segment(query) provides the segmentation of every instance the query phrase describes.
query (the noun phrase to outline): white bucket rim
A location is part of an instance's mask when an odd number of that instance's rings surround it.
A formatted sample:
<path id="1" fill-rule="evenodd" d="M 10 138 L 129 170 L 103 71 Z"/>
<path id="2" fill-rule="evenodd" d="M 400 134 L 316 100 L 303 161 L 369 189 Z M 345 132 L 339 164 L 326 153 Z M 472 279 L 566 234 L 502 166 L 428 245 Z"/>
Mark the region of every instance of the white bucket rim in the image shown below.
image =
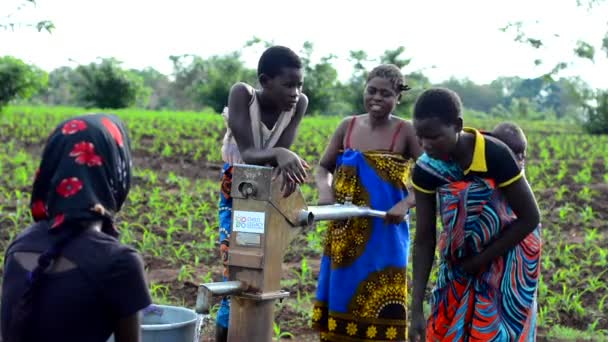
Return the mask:
<path id="1" fill-rule="evenodd" d="M 183 307 L 167 305 L 153 305 L 156 307 L 160 308 L 164 310 L 168 309 L 191 313 L 195 316 L 193 319 L 180 322 L 161 324 L 141 324 L 141 329 L 145 331 L 167 330 L 171 328 L 178 328 L 195 323 L 198 319 L 196 312 L 193 310 Z"/>

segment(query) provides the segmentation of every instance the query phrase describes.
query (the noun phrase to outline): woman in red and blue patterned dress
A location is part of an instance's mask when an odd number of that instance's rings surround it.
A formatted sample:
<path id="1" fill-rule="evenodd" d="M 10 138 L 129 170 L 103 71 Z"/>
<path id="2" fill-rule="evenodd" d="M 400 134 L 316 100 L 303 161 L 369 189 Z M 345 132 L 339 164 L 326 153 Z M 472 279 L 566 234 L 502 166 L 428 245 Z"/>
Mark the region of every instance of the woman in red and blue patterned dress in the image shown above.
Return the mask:
<path id="1" fill-rule="evenodd" d="M 521 167 L 510 149 L 501 141 L 471 128 L 464 128 L 461 113 L 461 101 L 454 92 L 442 87 L 422 92 L 416 103 L 414 111 L 414 125 L 425 152 L 417 161 L 413 174 L 417 208 L 416 231 L 413 265 L 414 281 L 412 312 L 411 340 L 442 341 L 531 341 L 535 340 L 536 316 L 536 303 L 541 245 L 539 225 L 540 216 L 538 206 Z M 426 320 L 422 311 L 422 303 L 436 248 L 436 214 L 437 206 L 444 228 L 439 237 L 440 262 L 437 282 L 432 294 L 430 317 Z"/>

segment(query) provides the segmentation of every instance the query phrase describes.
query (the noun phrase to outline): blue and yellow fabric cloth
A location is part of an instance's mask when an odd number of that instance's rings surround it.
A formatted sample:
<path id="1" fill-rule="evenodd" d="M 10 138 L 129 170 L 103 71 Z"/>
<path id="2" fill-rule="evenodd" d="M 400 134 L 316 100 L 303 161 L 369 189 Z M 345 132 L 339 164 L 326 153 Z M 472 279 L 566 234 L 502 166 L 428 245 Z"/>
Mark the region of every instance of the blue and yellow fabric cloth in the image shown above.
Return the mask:
<path id="1" fill-rule="evenodd" d="M 312 318 L 314 326 L 319 330 L 322 341 L 351 341 L 406 340 L 407 287 L 406 272 L 409 247 L 409 223 L 387 224 L 381 218 L 352 218 L 346 220 L 330 222 L 327 230 Z M 347 148 L 339 155 L 334 179 L 334 189 L 336 201 L 342 203 L 347 199 L 357 206 L 367 206 L 378 210 L 387 211 L 408 195 L 406 188 L 409 176 L 410 164 L 399 154 L 382 151 L 362 152 Z"/>

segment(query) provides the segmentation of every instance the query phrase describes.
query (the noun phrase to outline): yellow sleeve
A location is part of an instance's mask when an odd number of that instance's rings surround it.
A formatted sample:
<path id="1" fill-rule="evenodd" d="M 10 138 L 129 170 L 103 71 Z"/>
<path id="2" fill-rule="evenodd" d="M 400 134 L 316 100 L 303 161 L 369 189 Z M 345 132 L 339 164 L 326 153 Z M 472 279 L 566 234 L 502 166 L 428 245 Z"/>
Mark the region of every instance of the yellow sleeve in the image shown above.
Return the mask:
<path id="1" fill-rule="evenodd" d="M 508 186 L 509 185 L 510 185 L 518 180 L 523 177 L 524 173 L 524 170 L 521 170 L 518 174 L 510 179 L 499 184 L 498 185 L 499 188 Z"/>

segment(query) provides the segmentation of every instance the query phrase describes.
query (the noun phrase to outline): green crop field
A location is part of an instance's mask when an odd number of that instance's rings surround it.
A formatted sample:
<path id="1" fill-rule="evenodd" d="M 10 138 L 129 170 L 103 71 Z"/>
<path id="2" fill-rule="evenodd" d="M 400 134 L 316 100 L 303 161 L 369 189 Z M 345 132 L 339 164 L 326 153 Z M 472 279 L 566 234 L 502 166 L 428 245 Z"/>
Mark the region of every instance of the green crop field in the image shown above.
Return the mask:
<path id="1" fill-rule="evenodd" d="M 218 250 L 217 208 L 221 162 L 220 143 L 225 129 L 223 119 L 216 113 L 150 112 L 135 110 L 120 110 L 115 112 L 126 122 L 131 135 L 135 170 L 133 187 L 118 221 L 122 242 L 136 247 L 144 257 L 152 294 L 157 303 L 169 303 L 193 307 L 198 283 L 221 280 Z M 608 336 L 608 136 L 591 136 L 574 127 L 547 122 L 519 122 L 527 133 L 530 144 L 526 172 L 542 210 L 542 225 L 543 251 L 539 295 L 539 330 L 546 340 L 567 339 L 587 339 L 600 340 Z M 7 107 L 0 116 L 0 258 L 13 237 L 32 222 L 28 208 L 30 187 L 45 139 L 52 128 L 61 120 L 69 116 L 87 112 L 77 108 L 31 107 Z M 313 332 L 309 326 L 325 224 L 320 224 L 305 231 L 293 241 L 284 261 L 283 287 L 293 293 L 289 299 L 277 304 L 275 329 L 276 335 L 290 333 L 295 340 L 310 339 Z M 304 120 L 294 149 L 312 165 L 316 164 L 340 117 L 311 117 Z M 310 182 L 301 189 L 309 203 L 314 203 L 317 195 L 311 175 Z M 491 129 L 496 122 L 474 120 L 466 124 L 480 128 Z"/>

